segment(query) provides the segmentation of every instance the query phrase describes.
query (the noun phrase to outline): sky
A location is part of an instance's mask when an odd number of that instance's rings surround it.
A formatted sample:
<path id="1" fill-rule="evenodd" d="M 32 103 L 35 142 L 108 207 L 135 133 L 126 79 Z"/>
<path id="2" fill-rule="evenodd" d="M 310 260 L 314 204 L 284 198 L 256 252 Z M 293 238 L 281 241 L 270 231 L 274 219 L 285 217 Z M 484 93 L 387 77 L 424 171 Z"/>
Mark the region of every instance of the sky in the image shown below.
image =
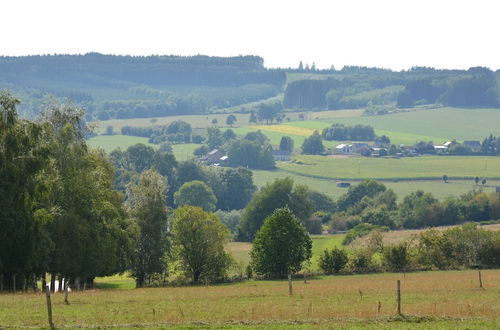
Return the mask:
<path id="1" fill-rule="evenodd" d="M 89 52 L 128 55 L 193 55 L 200 54 L 216 56 L 257 55 L 264 57 L 266 67 L 297 67 L 300 61 L 322 68 L 334 67 L 339 69 L 345 65 L 372 66 L 402 70 L 417 66 L 464 69 L 474 66 L 485 66 L 495 70 L 500 69 L 500 2 L 496 0 L 431 0 L 310 0 L 304 1 L 282 0 L 74 0 L 2 0 L 0 7 L 0 55 L 11 56 L 42 54 L 83 54 Z"/>

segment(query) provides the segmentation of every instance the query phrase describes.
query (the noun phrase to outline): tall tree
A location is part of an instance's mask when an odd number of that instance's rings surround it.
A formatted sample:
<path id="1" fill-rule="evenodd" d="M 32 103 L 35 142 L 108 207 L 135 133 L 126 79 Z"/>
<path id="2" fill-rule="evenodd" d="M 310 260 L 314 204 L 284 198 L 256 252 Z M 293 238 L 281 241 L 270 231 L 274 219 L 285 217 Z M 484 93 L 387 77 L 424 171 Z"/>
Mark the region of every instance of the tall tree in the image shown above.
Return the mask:
<path id="1" fill-rule="evenodd" d="M 307 232 L 300 222 L 288 208 L 282 208 L 276 210 L 273 214 L 266 218 L 264 223 L 256 235 L 250 255 L 252 268 L 255 272 L 268 278 L 284 278 L 287 274 L 291 274 L 299 271 L 302 267 L 303 263 L 311 258 L 312 254 L 312 241 Z"/>
<path id="2" fill-rule="evenodd" d="M 201 181 L 196 180 L 190 182 L 184 183 L 178 191 L 174 195 L 175 204 L 178 206 L 188 205 L 201 207 L 203 209 L 208 212 L 212 212 L 215 211 L 215 206 L 217 202 L 217 199 L 212 190 L 208 185 Z"/>
<path id="3" fill-rule="evenodd" d="M 308 189 L 304 186 L 298 185 L 294 187 L 293 180 L 289 177 L 282 179 L 278 179 L 262 188 L 252 199 L 245 209 L 238 229 L 238 240 L 243 241 L 252 241 L 255 235 L 262 225 L 265 218 L 272 214 L 275 209 L 282 207 L 289 207 L 304 223 L 309 217 L 313 210 L 313 203 L 308 196 Z"/>
<path id="4" fill-rule="evenodd" d="M 165 178 L 153 170 L 148 170 L 141 174 L 139 183 L 129 185 L 128 190 L 129 198 L 128 202 L 130 213 L 138 228 L 138 234 L 134 250 L 134 255 L 132 263 L 132 275 L 136 280 L 136 286 L 141 287 L 145 285 L 147 279 L 152 275 L 156 273 L 163 273 L 166 269 L 166 257 L 169 249 L 169 245 L 167 237 L 168 225 L 167 210 L 165 205 L 166 201 L 167 185 Z"/>
<path id="5" fill-rule="evenodd" d="M 224 247 L 229 238 L 229 232 L 227 227 L 219 220 L 215 214 L 205 212 L 200 207 L 184 206 L 175 210 L 172 227 L 173 252 L 175 257 L 180 261 L 181 268 L 194 283 L 205 282 L 213 282 L 224 278 L 231 261 L 230 256 L 225 252 Z"/>

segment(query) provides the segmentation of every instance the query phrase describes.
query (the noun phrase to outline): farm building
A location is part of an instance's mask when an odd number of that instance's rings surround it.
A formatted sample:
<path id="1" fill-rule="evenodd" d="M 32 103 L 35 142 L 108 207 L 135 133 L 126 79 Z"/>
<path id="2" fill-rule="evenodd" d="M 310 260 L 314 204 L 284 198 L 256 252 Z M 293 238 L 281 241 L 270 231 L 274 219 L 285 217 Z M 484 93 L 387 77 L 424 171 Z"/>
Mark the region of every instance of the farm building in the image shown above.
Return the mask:
<path id="1" fill-rule="evenodd" d="M 389 153 L 388 152 L 386 148 L 371 148 L 372 152 L 372 156 L 377 157 L 385 156 Z"/>
<path id="2" fill-rule="evenodd" d="M 448 149 L 449 148 L 443 145 L 440 146 L 434 146 L 434 150 L 435 150 L 437 154 L 442 154 L 447 152 Z"/>
<path id="3" fill-rule="evenodd" d="M 361 153 L 362 150 L 370 147 L 369 146 L 367 143 L 353 143 L 351 147 L 351 152 L 356 153 Z"/>
<path id="4" fill-rule="evenodd" d="M 350 154 L 352 151 L 352 147 L 349 145 L 345 144 L 341 144 L 335 147 L 335 153 L 338 154 Z"/>
<path id="5" fill-rule="evenodd" d="M 273 150 L 272 154 L 275 161 L 290 161 L 291 159 L 291 154 L 289 151 L 283 150 Z"/>
<path id="6" fill-rule="evenodd" d="M 471 152 L 476 152 L 480 151 L 481 147 L 481 143 L 479 141 L 471 140 L 467 140 L 463 142 L 463 146 L 470 148 L 473 151 Z"/>
<path id="7" fill-rule="evenodd" d="M 210 164 L 216 163 L 220 163 L 220 159 L 225 155 L 220 151 L 221 150 L 215 149 L 211 151 L 206 155 L 206 162 Z"/>

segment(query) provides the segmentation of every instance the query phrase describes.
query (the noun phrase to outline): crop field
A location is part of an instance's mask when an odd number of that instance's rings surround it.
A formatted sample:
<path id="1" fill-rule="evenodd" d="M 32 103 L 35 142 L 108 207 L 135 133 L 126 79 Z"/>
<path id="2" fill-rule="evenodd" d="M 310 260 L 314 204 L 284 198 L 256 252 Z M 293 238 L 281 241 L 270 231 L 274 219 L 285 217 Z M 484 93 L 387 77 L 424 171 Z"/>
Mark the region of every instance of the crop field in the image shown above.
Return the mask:
<path id="1" fill-rule="evenodd" d="M 330 276 L 311 278 L 305 283 L 300 279 L 294 280 L 293 295 L 288 295 L 287 281 L 251 281 L 222 285 L 136 289 L 132 290 L 114 289 L 99 289 L 83 292 L 71 292 L 69 298 L 70 305 L 64 305 L 64 294 L 53 294 L 52 303 L 55 327 L 130 327 L 145 326 L 153 328 L 170 326 L 191 327 L 260 328 L 264 327 L 279 328 L 315 327 L 328 328 L 334 327 L 368 329 L 374 328 L 417 329 L 442 328 L 498 328 L 500 311 L 500 270 L 484 270 L 482 274 L 484 289 L 478 288 L 477 271 L 423 272 L 400 274 L 381 274 L 342 276 Z M 45 295 L 28 293 L 30 294 L 0 294 L 0 327 L 47 327 Z M 397 280 L 401 280 L 402 302 L 402 317 L 396 317 L 396 301 L 395 292 Z"/>
<path id="2" fill-rule="evenodd" d="M 320 178 L 343 179 L 440 179 L 445 173 L 451 178 L 472 178 L 477 177 L 500 178 L 500 157 L 462 156 L 425 156 L 401 158 L 377 158 L 355 157 L 332 157 L 301 155 L 296 155 L 293 162 L 279 162 L 278 167 L 283 170 L 292 173 Z"/>

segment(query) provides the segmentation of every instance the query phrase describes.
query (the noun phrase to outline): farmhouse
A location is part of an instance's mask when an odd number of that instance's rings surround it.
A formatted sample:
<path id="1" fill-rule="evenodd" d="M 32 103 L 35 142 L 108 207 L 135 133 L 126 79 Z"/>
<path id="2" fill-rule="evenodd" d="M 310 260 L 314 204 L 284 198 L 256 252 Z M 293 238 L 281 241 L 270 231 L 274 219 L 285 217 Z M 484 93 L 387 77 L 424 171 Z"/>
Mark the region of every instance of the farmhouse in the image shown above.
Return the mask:
<path id="1" fill-rule="evenodd" d="M 219 163 L 220 163 L 221 157 L 225 156 L 224 155 L 220 150 L 216 149 L 215 149 L 211 151 L 206 155 L 206 162 L 210 164 Z"/>
<path id="2" fill-rule="evenodd" d="M 335 149 L 335 153 L 338 154 L 350 154 L 352 151 L 352 147 L 351 145 L 343 144 L 339 144 Z"/>
<path id="3" fill-rule="evenodd" d="M 361 153 L 362 150 L 365 149 L 369 148 L 369 145 L 366 143 L 353 143 L 351 147 L 351 152 L 356 153 Z"/>
<path id="4" fill-rule="evenodd" d="M 272 154 L 275 161 L 290 161 L 291 159 L 291 154 L 289 151 L 283 150 L 273 150 Z"/>

